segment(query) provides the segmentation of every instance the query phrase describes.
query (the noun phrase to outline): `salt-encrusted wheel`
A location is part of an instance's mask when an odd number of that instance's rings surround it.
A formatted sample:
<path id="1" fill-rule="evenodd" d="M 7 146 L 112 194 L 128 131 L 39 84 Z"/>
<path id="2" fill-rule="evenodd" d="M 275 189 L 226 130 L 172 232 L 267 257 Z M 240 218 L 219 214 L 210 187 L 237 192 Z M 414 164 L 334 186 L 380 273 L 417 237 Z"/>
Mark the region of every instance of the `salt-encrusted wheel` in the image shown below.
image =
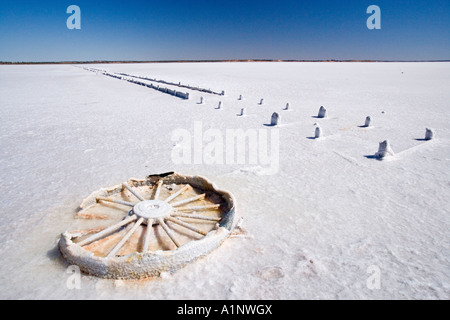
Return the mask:
<path id="1" fill-rule="evenodd" d="M 103 189 L 94 193 L 84 200 L 77 215 L 80 218 L 98 220 L 106 219 L 115 221 L 108 227 L 62 233 L 59 243 L 59 247 L 62 254 L 69 263 L 78 266 L 84 272 L 101 278 L 118 279 L 137 279 L 157 276 L 166 271 L 173 271 L 217 248 L 229 235 L 232 230 L 235 211 L 235 202 L 232 194 L 218 188 L 206 178 L 185 176 L 173 173 L 153 175 L 141 180 L 132 179 L 121 185 L 108 189 Z"/>

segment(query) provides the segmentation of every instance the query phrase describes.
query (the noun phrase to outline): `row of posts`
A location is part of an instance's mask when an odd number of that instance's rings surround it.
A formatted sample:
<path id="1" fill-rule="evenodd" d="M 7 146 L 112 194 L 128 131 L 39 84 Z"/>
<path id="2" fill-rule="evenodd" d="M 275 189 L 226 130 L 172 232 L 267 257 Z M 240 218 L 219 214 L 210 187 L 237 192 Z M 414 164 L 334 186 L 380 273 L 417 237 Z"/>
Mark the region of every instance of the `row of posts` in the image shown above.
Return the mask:
<path id="1" fill-rule="evenodd" d="M 379 150 L 376 154 L 376 158 L 384 158 L 385 155 L 393 155 L 392 149 L 388 140 L 387 140 L 380 143 Z M 280 125 L 280 115 L 276 112 L 274 112 L 271 117 L 270 122 L 270 126 L 276 126 Z M 317 139 L 323 137 L 323 131 L 319 124 L 315 123 L 315 131 L 314 138 Z M 325 107 L 321 106 L 318 113 L 317 118 L 323 119 L 328 117 L 328 112 Z M 427 128 L 425 134 L 425 141 L 429 141 L 433 139 L 435 135 L 434 130 Z M 368 128 L 372 126 L 372 116 L 367 116 L 364 124 L 362 127 Z M 246 109 L 242 108 L 239 116 L 246 116 Z M 283 110 L 290 110 L 290 105 L 288 102 Z M 222 109 L 222 102 L 220 101 L 216 109 Z M 264 105 L 264 99 L 260 99 L 259 105 Z M 200 103 L 202 104 L 205 102 L 202 96 Z M 242 94 L 237 100 L 243 100 Z"/>

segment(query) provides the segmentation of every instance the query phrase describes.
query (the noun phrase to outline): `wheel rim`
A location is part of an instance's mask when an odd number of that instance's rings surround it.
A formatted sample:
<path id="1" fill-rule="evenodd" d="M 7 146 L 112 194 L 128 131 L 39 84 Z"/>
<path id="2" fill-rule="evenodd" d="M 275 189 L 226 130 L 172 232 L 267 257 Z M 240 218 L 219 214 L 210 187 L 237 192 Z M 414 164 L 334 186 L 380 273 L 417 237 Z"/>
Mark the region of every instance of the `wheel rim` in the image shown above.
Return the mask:
<path id="1" fill-rule="evenodd" d="M 100 219 L 95 212 L 100 210 L 103 214 L 109 210 L 122 210 L 123 214 L 121 220 L 105 228 L 63 233 L 60 242 L 60 250 L 69 262 L 79 265 L 83 271 L 97 276 L 111 278 L 139 278 L 156 275 L 163 271 L 176 269 L 185 264 L 212 250 L 212 243 L 219 245 L 225 240 L 232 228 L 234 213 L 234 200 L 231 194 L 218 188 L 204 177 L 188 177 L 172 173 L 164 175 L 150 176 L 144 180 L 132 180 L 110 189 L 94 193 L 83 203 L 79 215 L 84 218 Z M 137 256 L 142 261 L 143 256 L 152 261 L 147 268 L 141 261 L 136 268 L 130 267 Z M 193 253 L 185 253 L 187 247 Z M 158 263 L 153 263 L 156 256 Z"/>

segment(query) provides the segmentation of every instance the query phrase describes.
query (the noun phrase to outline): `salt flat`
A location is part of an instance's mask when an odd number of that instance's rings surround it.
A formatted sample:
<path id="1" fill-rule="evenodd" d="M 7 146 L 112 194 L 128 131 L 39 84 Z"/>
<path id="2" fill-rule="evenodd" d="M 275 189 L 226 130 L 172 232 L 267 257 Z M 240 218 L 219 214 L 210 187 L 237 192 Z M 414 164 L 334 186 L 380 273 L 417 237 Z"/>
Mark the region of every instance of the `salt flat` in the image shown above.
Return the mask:
<path id="1" fill-rule="evenodd" d="M 190 100 L 184 100 L 151 89 L 68 65 L 18 66 L 0 66 L 0 204 L 0 249 L 3 259 L 0 269 L 1 299 L 94 299 L 98 298 L 187 299 L 450 299 L 449 237 L 450 147 L 449 109 L 450 63 L 210 63 L 89 65 L 109 72 L 138 75 L 225 92 L 225 96 L 212 95 L 193 90 L 179 89 L 190 93 Z M 82 275 L 80 291 L 67 288 L 69 274 L 56 246 L 60 233 L 79 225 L 74 216 L 81 201 L 96 189 L 118 184 L 129 179 L 169 171 L 205 176 L 233 193 L 238 203 L 237 214 L 247 235 L 231 238 L 211 254 L 172 274 L 166 274 L 161 278 L 138 282 L 101 280 Z M 202 131 L 240 129 L 279 133 L 279 161 L 276 172 L 269 173 L 262 164 L 173 163 L 173 152 L 178 146 L 172 135 L 178 130 L 193 132 L 200 124 Z M 390 140 L 395 155 L 390 161 L 379 161 L 373 158 L 380 141 Z M 274 111 L 281 115 L 280 127 L 267 126 Z M 434 128 L 437 137 L 431 141 L 422 141 L 426 128 Z M 315 122 L 323 128 L 324 138 L 313 139 Z M 327 119 L 316 118 L 320 106 L 325 106 L 329 114 Z M 367 115 L 373 118 L 373 128 L 361 128 Z M 379 286 L 372 287 L 372 281 L 378 274 Z M 246 107 L 247 117 L 236 116 Z M 215 109 L 220 100 L 224 110 Z M 287 102 L 291 111 L 282 111 Z"/>

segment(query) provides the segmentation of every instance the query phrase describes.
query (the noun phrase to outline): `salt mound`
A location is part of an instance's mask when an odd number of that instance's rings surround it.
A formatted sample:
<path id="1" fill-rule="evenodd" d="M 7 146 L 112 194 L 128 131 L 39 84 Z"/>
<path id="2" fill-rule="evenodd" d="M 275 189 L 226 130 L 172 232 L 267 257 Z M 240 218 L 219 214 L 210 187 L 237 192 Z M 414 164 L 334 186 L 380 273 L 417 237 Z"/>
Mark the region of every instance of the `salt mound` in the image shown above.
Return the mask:
<path id="1" fill-rule="evenodd" d="M 393 156 L 395 155 L 390 145 L 390 141 L 386 140 L 380 143 L 378 152 L 375 155 L 375 157 L 379 159 L 383 159 L 387 157 Z"/>

